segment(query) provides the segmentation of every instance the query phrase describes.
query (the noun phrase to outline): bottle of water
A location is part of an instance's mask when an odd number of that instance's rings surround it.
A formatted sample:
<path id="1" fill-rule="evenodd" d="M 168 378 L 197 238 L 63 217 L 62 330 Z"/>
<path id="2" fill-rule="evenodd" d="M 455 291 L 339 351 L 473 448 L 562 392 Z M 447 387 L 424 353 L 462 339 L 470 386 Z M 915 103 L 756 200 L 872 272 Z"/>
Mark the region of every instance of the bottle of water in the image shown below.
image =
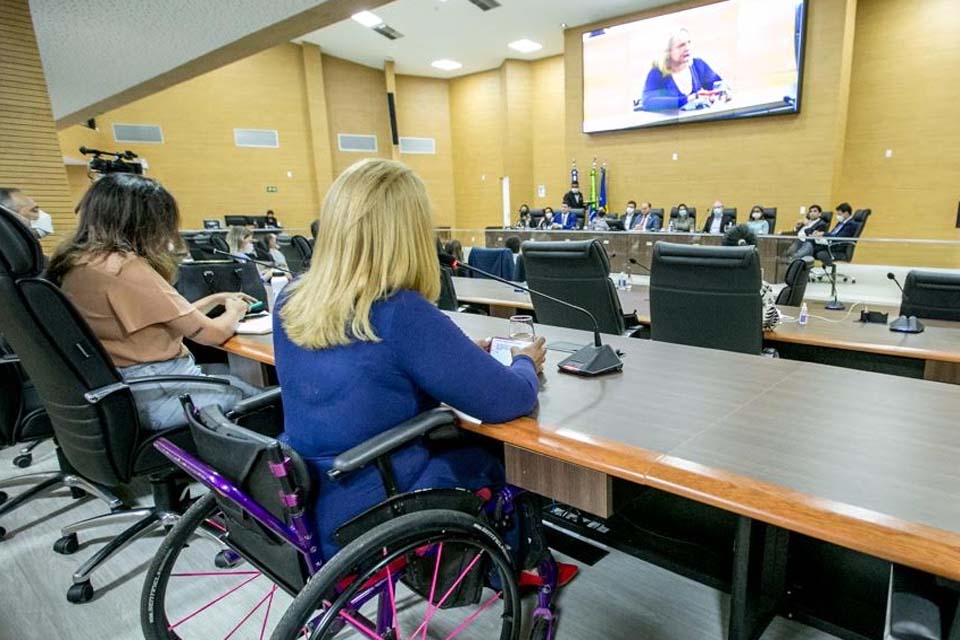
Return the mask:
<path id="1" fill-rule="evenodd" d="M 617 288 L 620 290 L 626 290 L 627 277 L 625 272 L 621 271 L 618 276 L 617 281 Z"/>
<path id="2" fill-rule="evenodd" d="M 806 326 L 808 322 L 809 318 L 808 305 L 804 302 L 801 307 L 800 312 L 798 319 L 798 324 L 801 326 Z"/>
<path id="3" fill-rule="evenodd" d="M 676 231 L 676 225 L 675 221 L 671 219 L 668 226 L 668 231 L 672 233 Z"/>

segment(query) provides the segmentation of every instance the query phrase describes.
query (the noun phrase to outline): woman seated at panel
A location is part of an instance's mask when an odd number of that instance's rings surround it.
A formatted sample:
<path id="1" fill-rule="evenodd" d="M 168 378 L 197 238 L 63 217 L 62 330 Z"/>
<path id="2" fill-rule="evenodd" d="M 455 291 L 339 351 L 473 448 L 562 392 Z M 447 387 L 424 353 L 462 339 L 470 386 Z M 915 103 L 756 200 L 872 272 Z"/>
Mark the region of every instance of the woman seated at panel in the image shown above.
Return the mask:
<path id="1" fill-rule="evenodd" d="M 76 232 L 57 249 L 48 268 L 48 278 L 59 285 L 90 327 L 125 380 L 156 375 L 203 375 L 183 341 L 185 337 L 204 345 L 216 346 L 231 338 L 253 299 L 243 293 L 218 293 L 190 303 L 171 286 L 177 275 L 177 264 L 172 251 L 180 244 L 179 231 L 180 223 L 177 202 L 158 182 L 140 175 L 119 173 L 106 175 L 91 186 L 77 207 L 79 217 Z M 216 403 L 227 409 L 239 399 L 257 393 L 257 389 L 231 377 L 231 387 L 191 383 L 166 384 L 162 387 L 136 386 L 133 391 L 144 429 L 162 429 L 185 423 L 178 396 L 190 392 L 198 406 Z M 206 314 L 220 305 L 226 310 L 214 320 Z"/>
<path id="2" fill-rule="evenodd" d="M 694 231 L 694 218 L 689 213 L 687 205 L 683 203 L 677 204 L 677 214 L 676 218 L 672 218 L 670 224 L 670 230 L 677 232 L 690 232 Z"/>
<path id="3" fill-rule="evenodd" d="M 470 271 L 461 265 L 466 262 L 463 249 L 462 244 L 459 240 L 453 239 L 448 242 L 444 248 L 444 251 L 448 254 L 453 256 L 459 265 L 453 270 L 453 275 L 457 277 L 470 277 Z"/>
<path id="4" fill-rule="evenodd" d="M 435 307 L 441 284 L 429 203 L 423 182 L 406 166 L 396 161 L 369 159 L 354 164 L 333 183 L 322 205 L 315 256 L 306 275 L 285 288 L 275 312 L 274 339 L 277 371 L 284 394 L 285 433 L 290 445 L 302 454 L 318 477 L 325 477 L 336 455 L 443 402 L 488 423 L 502 423 L 531 413 L 537 404 L 539 381 L 546 353 L 543 337 L 514 353 L 511 367 L 500 364 L 487 351 L 489 343 L 471 341 L 452 320 Z M 391 456 L 399 489 L 458 487 L 475 490 L 504 484 L 504 470 L 499 457 L 477 442 L 461 441 L 441 447 L 416 442 Z M 314 510 L 324 555 L 329 558 L 338 548 L 332 536 L 335 527 L 385 499 L 384 487 L 373 466 L 337 482 L 320 482 Z"/>
<path id="5" fill-rule="evenodd" d="M 745 224 L 755 235 L 768 235 L 770 232 L 769 222 L 764 217 L 763 207 L 760 205 L 754 205 L 751 210 L 749 216 L 749 221 Z"/>

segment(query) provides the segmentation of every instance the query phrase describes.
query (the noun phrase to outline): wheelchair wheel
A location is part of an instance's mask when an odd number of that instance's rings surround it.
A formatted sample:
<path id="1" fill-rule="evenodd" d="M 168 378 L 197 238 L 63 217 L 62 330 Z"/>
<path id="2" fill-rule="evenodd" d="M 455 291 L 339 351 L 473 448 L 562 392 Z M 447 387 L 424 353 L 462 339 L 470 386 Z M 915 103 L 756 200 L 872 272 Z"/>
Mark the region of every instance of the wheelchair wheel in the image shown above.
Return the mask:
<path id="1" fill-rule="evenodd" d="M 213 493 L 208 493 L 193 504 L 164 539 L 147 573 L 140 602 L 142 631 L 146 640 L 207 640 L 211 638 L 266 638 L 278 621 L 282 612 L 292 598 L 266 575 L 243 561 L 225 562 L 226 553 L 236 555 L 226 546 L 222 516 Z"/>
<path id="2" fill-rule="evenodd" d="M 289 607 L 272 635 L 273 640 L 352 638 L 394 640 L 405 639 L 518 640 L 521 630 L 521 607 L 514 569 L 504 544 L 492 529 L 466 513 L 444 510 L 427 510 L 398 517 L 370 530 L 346 546 L 315 574 Z"/>

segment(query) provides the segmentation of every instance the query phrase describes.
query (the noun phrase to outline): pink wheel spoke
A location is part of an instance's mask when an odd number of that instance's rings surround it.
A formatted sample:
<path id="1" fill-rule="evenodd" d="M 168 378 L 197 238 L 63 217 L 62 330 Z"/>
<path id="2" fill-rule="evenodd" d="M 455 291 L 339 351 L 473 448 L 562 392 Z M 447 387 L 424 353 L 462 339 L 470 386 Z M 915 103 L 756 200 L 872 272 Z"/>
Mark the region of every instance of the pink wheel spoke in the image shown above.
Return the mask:
<path id="1" fill-rule="evenodd" d="M 202 577 L 215 576 L 219 577 L 226 576 L 237 576 L 244 575 L 248 576 L 253 575 L 260 575 L 261 571 L 249 570 L 242 570 L 240 571 L 220 571 L 198 572 L 187 572 L 171 573 L 170 577 Z"/>
<path id="2" fill-rule="evenodd" d="M 431 610 L 419 627 L 411 635 L 409 640 L 412 640 L 426 628 L 436 611 L 440 609 L 446 600 L 459 585 L 476 564 L 484 552 L 479 551 L 464 570 L 446 592 L 437 604 Z"/>
<path id="3" fill-rule="evenodd" d="M 274 585 L 270 592 L 266 610 L 263 622 L 260 631 L 259 640 L 264 640 L 266 630 L 272 605 L 277 587 L 278 586 Z"/>
<path id="4" fill-rule="evenodd" d="M 233 588 L 222 594 L 210 602 L 168 627 L 168 629 L 172 630 L 214 605 L 259 577 L 260 573 L 257 574 L 241 583 L 241 584 Z"/>
<path id="5" fill-rule="evenodd" d="M 401 637 L 398 627 L 396 605 L 396 601 L 394 589 L 394 581 L 393 581 L 389 562 L 386 567 L 387 575 L 387 584 L 392 616 L 392 625 L 396 638 L 400 639 Z M 384 547 L 384 556 L 387 556 L 387 551 Z"/>
<path id="6" fill-rule="evenodd" d="M 357 620 L 345 611 L 341 610 L 338 614 L 342 617 L 356 629 L 366 636 L 374 640 L 382 640 L 380 636 L 376 632 Z"/>
<path id="7" fill-rule="evenodd" d="M 233 636 L 236 631 L 240 629 L 267 600 L 272 597 L 275 589 L 275 587 L 255 605 L 222 640 L 228 640 Z"/>
<path id="8" fill-rule="evenodd" d="M 443 542 L 440 542 L 438 546 L 434 572 L 432 579 L 424 622 L 426 623 L 433 614 L 432 612 L 437 578 L 438 574 L 443 550 Z M 422 640 L 426 640 L 426 635 L 428 631 L 428 625 L 424 624 L 421 639 Z"/>
<path id="9" fill-rule="evenodd" d="M 502 592 L 496 592 L 494 596 L 487 601 L 473 613 L 469 616 L 444 639 L 446 640 L 450 640 L 456 637 L 465 629 L 484 611 L 494 604 L 498 600 L 500 599 Z"/>

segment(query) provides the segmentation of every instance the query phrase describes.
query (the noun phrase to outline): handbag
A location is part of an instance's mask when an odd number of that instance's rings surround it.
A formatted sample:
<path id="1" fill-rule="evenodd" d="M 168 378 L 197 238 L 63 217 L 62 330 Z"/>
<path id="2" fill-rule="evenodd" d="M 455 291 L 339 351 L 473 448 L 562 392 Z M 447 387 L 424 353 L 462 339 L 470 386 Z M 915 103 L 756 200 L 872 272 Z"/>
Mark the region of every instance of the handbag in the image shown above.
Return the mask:
<path id="1" fill-rule="evenodd" d="M 185 262 L 180 265 L 177 281 L 175 285 L 176 290 L 189 301 L 193 302 L 212 294 L 224 292 L 242 292 L 264 303 L 264 309 L 269 309 L 270 300 L 255 264 L 247 262 L 216 260 L 208 261 Z"/>

